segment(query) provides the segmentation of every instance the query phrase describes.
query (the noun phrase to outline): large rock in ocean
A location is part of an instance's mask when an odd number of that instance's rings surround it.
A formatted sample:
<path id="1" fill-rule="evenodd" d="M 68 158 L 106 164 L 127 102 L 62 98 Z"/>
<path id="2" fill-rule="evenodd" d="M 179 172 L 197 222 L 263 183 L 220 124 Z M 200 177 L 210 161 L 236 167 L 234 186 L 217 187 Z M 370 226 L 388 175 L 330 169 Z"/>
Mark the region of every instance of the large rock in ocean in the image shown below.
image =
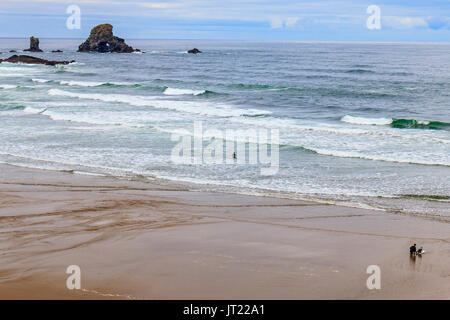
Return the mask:
<path id="1" fill-rule="evenodd" d="M 29 49 L 25 49 L 24 51 L 35 52 L 43 52 L 39 47 L 39 39 L 32 36 L 31 38 L 30 36 L 30 47 Z"/>
<path id="2" fill-rule="evenodd" d="M 109 24 L 104 24 L 96 26 L 92 29 L 89 38 L 83 43 L 79 47 L 78 52 L 97 52 L 104 53 L 108 52 L 125 53 L 130 53 L 135 51 L 132 47 L 127 45 L 123 39 L 113 35 L 113 26 Z"/>
<path id="3" fill-rule="evenodd" d="M 58 65 L 66 65 L 76 61 L 51 61 L 25 55 L 14 55 L 7 59 L 0 59 L 0 63 L 4 62 L 15 63 L 36 64 L 40 64 L 53 66 Z"/>

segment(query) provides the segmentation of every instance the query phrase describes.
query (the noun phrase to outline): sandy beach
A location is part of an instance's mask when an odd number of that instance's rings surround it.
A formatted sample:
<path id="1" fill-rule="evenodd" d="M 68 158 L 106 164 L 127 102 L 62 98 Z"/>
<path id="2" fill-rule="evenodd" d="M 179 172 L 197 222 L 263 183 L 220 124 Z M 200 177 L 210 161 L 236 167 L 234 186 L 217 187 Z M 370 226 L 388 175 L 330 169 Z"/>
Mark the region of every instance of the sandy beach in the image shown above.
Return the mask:
<path id="1" fill-rule="evenodd" d="M 30 169 L 1 165 L 0 170 L 0 299 L 7 299 L 450 299 L 450 224 L 384 212 L 275 198 L 188 191 L 184 186 L 120 180 L 115 178 Z M 81 269 L 81 290 L 67 290 L 65 269 L 70 265 L 78 265 Z M 381 269 L 381 290 L 369 290 L 366 286 L 366 267 L 377 264 Z M 408 248 L 414 242 L 425 247 L 428 252 L 421 257 L 410 259 Z"/>

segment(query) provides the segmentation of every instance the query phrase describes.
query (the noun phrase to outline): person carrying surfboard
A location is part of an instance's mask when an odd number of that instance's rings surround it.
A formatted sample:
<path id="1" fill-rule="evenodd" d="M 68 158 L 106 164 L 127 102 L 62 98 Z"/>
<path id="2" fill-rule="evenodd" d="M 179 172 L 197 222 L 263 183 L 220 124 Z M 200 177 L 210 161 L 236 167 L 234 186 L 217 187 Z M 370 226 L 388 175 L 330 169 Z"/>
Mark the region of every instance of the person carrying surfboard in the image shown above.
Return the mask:
<path id="1" fill-rule="evenodd" d="M 414 245 L 410 247 L 410 254 L 413 255 L 417 253 L 416 248 L 416 244 L 414 244 Z"/>

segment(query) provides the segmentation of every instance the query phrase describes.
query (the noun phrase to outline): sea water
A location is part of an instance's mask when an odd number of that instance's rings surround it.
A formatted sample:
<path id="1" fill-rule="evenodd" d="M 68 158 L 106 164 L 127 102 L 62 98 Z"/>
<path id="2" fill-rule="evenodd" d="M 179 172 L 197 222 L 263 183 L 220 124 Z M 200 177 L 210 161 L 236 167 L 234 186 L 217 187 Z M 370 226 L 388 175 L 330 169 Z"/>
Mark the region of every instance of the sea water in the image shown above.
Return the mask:
<path id="1" fill-rule="evenodd" d="M 53 66 L 0 63 L 0 162 L 46 169 L 111 175 L 131 179 L 162 179 L 187 183 L 196 189 L 280 196 L 386 210 L 395 213 L 407 213 L 450 222 L 450 44 L 260 42 L 244 41 L 127 41 L 146 53 L 126 54 L 77 53 L 76 48 L 83 40 L 41 40 L 41 47 L 45 52 L 30 55 L 51 60 L 77 60 L 72 65 Z M 175 163 L 170 155 L 177 143 L 172 136 L 192 132 L 195 122 L 200 122 L 205 130 L 279 130 L 279 168 L 274 175 L 262 175 L 260 164 L 194 163 Z M 8 50 L 26 48 L 27 40 L 1 39 L 0 44 L 1 58 L 10 57 Z M 195 46 L 204 52 L 197 55 L 185 53 Z M 62 49 L 65 53 L 50 53 L 54 49 Z"/>

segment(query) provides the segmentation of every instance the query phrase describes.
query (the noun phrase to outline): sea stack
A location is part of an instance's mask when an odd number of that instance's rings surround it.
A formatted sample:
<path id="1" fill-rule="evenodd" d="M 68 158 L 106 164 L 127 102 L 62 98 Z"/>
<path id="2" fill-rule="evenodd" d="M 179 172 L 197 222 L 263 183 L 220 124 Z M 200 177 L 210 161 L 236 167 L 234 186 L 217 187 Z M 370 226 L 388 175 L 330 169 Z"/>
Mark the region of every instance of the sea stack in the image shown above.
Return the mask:
<path id="1" fill-rule="evenodd" d="M 105 53 L 109 52 L 122 53 L 131 53 L 135 51 L 132 47 L 127 45 L 123 39 L 113 35 L 113 26 L 110 24 L 104 24 L 96 26 L 92 29 L 89 38 L 83 43 L 79 47 L 78 52 L 94 52 Z"/>
<path id="2" fill-rule="evenodd" d="M 39 47 L 39 39 L 32 36 L 31 38 L 30 36 L 30 47 L 29 49 L 25 49 L 24 51 L 35 52 L 43 52 Z"/>

